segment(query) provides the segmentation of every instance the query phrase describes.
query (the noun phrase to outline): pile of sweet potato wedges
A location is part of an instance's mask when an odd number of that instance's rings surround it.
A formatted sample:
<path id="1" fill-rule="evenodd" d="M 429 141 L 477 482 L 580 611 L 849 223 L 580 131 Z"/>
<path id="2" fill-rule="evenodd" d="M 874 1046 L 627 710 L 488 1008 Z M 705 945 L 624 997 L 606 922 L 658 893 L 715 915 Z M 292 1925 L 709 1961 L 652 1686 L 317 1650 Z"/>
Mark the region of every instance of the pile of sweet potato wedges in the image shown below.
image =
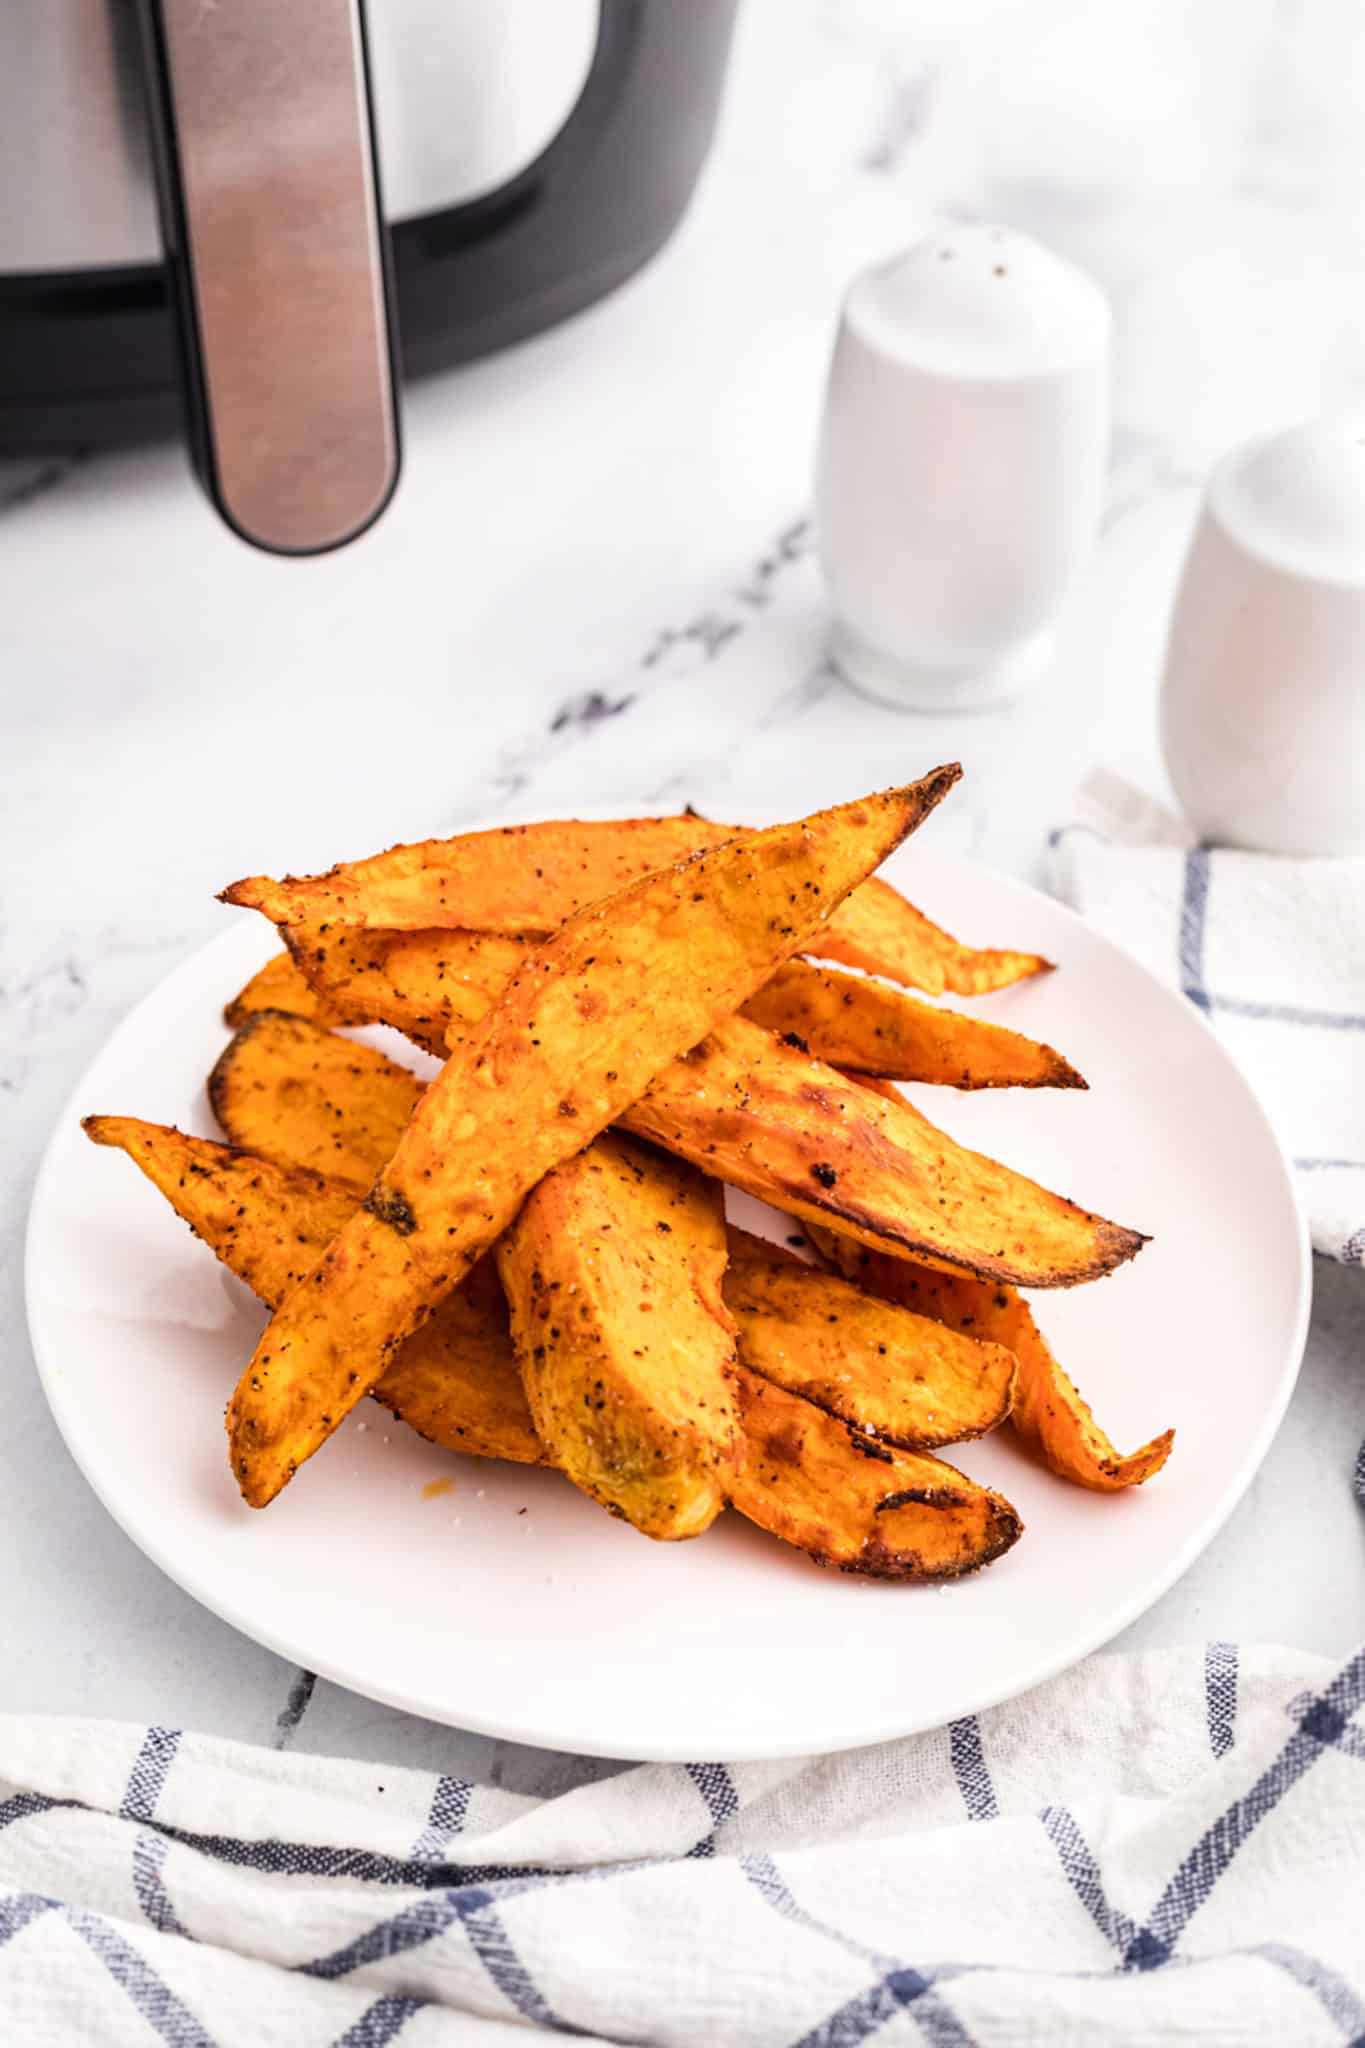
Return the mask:
<path id="1" fill-rule="evenodd" d="M 1139 1484 L 1165 1463 L 1171 1434 L 1120 1457 L 1051 1353 L 1018 1290 L 1090 1282 L 1134 1255 L 1145 1240 L 951 1140 L 899 1094 L 898 1080 L 957 1087 L 1085 1087 L 1064 1056 L 1015 1032 L 906 993 L 977 995 L 1046 969 L 1035 954 L 971 949 L 937 927 L 873 872 L 957 781 L 951 765 L 906 786 L 759 832 L 684 817 L 520 826 L 409 845 L 308 878 L 249 878 L 223 893 L 275 923 L 286 946 L 227 1006 L 234 1035 L 209 1078 L 209 1096 L 226 1144 L 125 1116 L 88 1116 L 90 1138 L 126 1152 L 213 1250 L 272 1312 L 227 1408 L 230 1461 L 245 1500 L 263 1508 L 367 1394 L 433 1442 L 474 1455 L 557 1467 L 584 1492 L 655 1539 L 700 1535 L 727 1505 L 824 1563 L 886 1579 L 946 1579 L 987 1564 L 1016 1542 L 1022 1525 L 1008 1501 L 939 1460 L 943 1448 L 1006 1424 L 1060 1477 L 1103 1491 Z M 429 1084 L 347 1030 L 385 1024 L 443 1062 Z M 784 1243 L 750 1235 L 725 1217 L 726 1184 L 785 1212 Z"/>

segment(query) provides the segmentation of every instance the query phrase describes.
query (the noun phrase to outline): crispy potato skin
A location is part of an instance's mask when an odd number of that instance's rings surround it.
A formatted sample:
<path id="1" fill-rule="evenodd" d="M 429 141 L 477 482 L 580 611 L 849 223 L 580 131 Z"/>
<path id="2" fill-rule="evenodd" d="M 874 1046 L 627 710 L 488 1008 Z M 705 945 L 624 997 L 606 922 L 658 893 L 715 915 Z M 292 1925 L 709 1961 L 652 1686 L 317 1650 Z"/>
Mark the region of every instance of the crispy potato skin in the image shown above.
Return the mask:
<path id="1" fill-rule="evenodd" d="M 500 1235 L 531 1188 L 559 1162 L 582 1148 L 644 1091 L 655 1072 L 751 995 L 781 961 L 804 944 L 832 909 L 942 799 L 961 771 L 941 768 L 918 783 L 723 845 L 639 881 L 568 922 L 527 960 L 491 1013 L 457 1049 L 418 1103 L 393 1157 L 313 1273 L 275 1313 L 228 1406 L 229 1453 L 245 1499 L 264 1507 L 380 1377 L 396 1349 Z"/>
<path id="2" fill-rule="evenodd" d="M 363 1194 L 394 1149 L 423 1089 L 416 1077 L 374 1049 L 336 1035 L 296 1015 L 264 1010 L 249 1017 L 223 1052 L 208 1078 L 207 1091 L 216 1119 L 233 1143 L 262 1157 L 309 1168 L 352 1183 Z"/>
<path id="3" fill-rule="evenodd" d="M 731 1227 L 724 1293 L 739 1332 L 742 1360 L 751 1371 L 824 1410 L 864 1436 L 901 1448 L 932 1450 L 991 1431 L 1010 1413 L 1016 1370 L 1013 1354 L 998 1343 L 984 1342 L 865 1293 L 834 1274 L 802 1262 L 774 1246 Z"/>
<path id="4" fill-rule="evenodd" d="M 123 1150 L 226 1266 L 272 1308 L 287 1296 L 356 1207 L 359 1197 L 354 1186 L 138 1119 L 94 1116 L 83 1121 L 93 1142 Z M 532 1426 L 508 1329 L 506 1306 L 492 1261 L 484 1260 L 404 1345 L 373 1391 L 374 1397 L 427 1439 L 449 1448 L 518 1463 L 546 1463 L 546 1454 Z"/>
<path id="5" fill-rule="evenodd" d="M 845 1071 L 971 1090 L 999 1087 L 1086 1088 L 1082 1075 L 1055 1049 L 1000 1026 L 918 1001 L 881 982 L 800 961 L 787 962 L 744 1008 L 743 1016 L 782 1037 L 797 1037 L 818 1058 Z"/>
<path id="6" fill-rule="evenodd" d="M 222 892 L 222 900 L 259 910 L 277 924 L 348 924 L 389 930 L 452 927 L 542 938 L 570 916 L 644 874 L 744 834 L 738 828 L 686 816 L 601 822 L 557 821 L 503 828 L 399 846 L 361 861 L 338 864 L 318 877 L 245 877 Z M 932 993 L 979 994 L 1047 970 L 1050 964 L 1038 955 L 1014 951 L 973 949 L 941 930 L 883 880 L 866 880 L 829 918 L 816 949 L 823 956 Z"/>
<path id="7" fill-rule="evenodd" d="M 774 1206 L 899 1256 L 942 1261 L 955 1269 L 1037 1287 L 1072 1285 L 1099 1277 L 1134 1255 L 1145 1241 L 1140 1234 L 1090 1214 L 997 1163 L 957 1145 L 906 1102 L 851 1081 L 740 1017 L 729 1017 L 689 1054 L 662 1072 L 628 1114 L 629 1128 Z"/>
<path id="8" fill-rule="evenodd" d="M 282 955 L 255 976 L 227 1008 L 227 1022 L 237 1025 L 262 1008 L 286 1009 L 324 1024 L 387 1023 L 438 1055 L 457 1034 L 481 1020 L 524 959 L 527 942 L 496 934 L 434 930 L 387 932 L 336 924 L 283 927 L 293 962 Z M 849 1072 L 972 1089 L 1007 1086 L 1085 1088 L 1083 1077 L 1057 1051 L 1003 1027 L 928 1005 L 877 981 L 792 959 L 743 1006 L 742 1014 L 780 1036 L 797 1038 L 818 1058 Z"/>
<path id="9" fill-rule="evenodd" d="M 852 1436 L 840 1422 L 740 1365 L 736 1383 L 748 1453 L 730 1494 L 734 1506 L 759 1526 L 845 1572 L 887 1579 L 926 1581 L 960 1577 L 996 1560 L 1017 1541 L 1023 1526 L 1011 1504 L 939 1461 Z"/>
<path id="10" fill-rule="evenodd" d="M 743 1442 L 731 1384 L 736 1361 L 734 1325 L 720 1293 L 727 1251 L 722 1190 L 691 1169 L 620 1137 L 606 1135 L 541 1180 L 498 1246 L 498 1266 L 511 1314 L 513 1337 L 534 1425 L 554 1461 L 585 1493 L 653 1539 L 693 1538 L 707 1528 L 724 1506 L 728 1480 L 743 1458 Z"/>
<path id="11" fill-rule="evenodd" d="M 936 1316 L 948 1326 L 1007 1345 L 1018 1359 L 1018 1377 L 1010 1422 L 1021 1440 L 1058 1476 L 1094 1491 L 1120 1491 L 1145 1482 L 1163 1467 L 1173 1447 L 1175 1432 L 1169 1429 L 1126 1457 L 1118 1452 L 1043 1338 L 1024 1299 L 1012 1287 L 987 1284 L 964 1275 L 947 1275 L 904 1260 L 891 1259 L 817 1228 L 810 1234 L 819 1251 L 861 1288 L 922 1315 Z"/>

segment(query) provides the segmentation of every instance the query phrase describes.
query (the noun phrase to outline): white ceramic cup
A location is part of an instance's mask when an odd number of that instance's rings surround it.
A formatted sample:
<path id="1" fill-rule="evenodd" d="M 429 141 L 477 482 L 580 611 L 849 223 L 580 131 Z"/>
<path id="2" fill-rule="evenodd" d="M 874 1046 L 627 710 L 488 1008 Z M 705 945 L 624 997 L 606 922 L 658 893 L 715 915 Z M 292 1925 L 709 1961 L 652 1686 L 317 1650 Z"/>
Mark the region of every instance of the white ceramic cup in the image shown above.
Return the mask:
<path id="1" fill-rule="evenodd" d="M 1169 636 L 1162 696 L 1162 741 L 1171 782 L 1192 825 L 1209 842 L 1305 856 L 1365 853 L 1365 414 L 1320 419 L 1246 444 L 1228 454 L 1211 477 L 1177 596 Z"/>
<path id="2" fill-rule="evenodd" d="M 1031 239 L 995 227 L 947 229 L 855 277 L 846 297 L 829 378 L 816 485 L 817 542 L 835 613 L 830 652 L 839 670 L 857 687 L 896 704 L 936 709 L 1001 702 L 1035 679 L 1048 663 L 1057 608 L 1093 540 L 1101 504 L 1109 437 L 1110 317 L 1106 300 L 1090 278 Z"/>

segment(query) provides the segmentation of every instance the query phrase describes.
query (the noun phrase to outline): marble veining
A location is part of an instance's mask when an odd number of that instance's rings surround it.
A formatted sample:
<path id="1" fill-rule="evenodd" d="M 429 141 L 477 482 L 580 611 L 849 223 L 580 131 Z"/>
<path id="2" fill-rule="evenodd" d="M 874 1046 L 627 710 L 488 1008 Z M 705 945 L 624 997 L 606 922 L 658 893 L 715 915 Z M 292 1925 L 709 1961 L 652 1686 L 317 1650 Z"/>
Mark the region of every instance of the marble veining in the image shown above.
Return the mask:
<path id="1" fill-rule="evenodd" d="M 588 688 L 557 706 L 547 724 L 511 744 L 500 756 L 489 788 L 494 804 L 510 804 L 535 789 L 543 772 L 570 749 L 592 738 L 604 720 L 623 719 L 645 700 L 682 685 L 719 660 L 778 596 L 785 572 L 809 556 L 810 522 L 803 518 L 786 525 L 729 592 L 681 625 L 661 628 L 616 685 Z M 643 799 L 662 802 L 675 778 L 641 792 Z"/>
<path id="2" fill-rule="evenodd" d="M 83 1065 L 132 1003 L 226 917 L 213 891 L 250 869 L 312 866 L 505 811 L 693 803 L 716 816 L 819 804 L 959 756 L 967 779 L 932 825 L 938 843 L 1030 880 L 1081 776 L 1101 765 L 1164 797 L 1153 719 L 1166 616 L 1203 474 L 1232 441 L 1365 392 L 1365 139 L 1351 98 L 1365 31 L 1353 0 L 1130 0 L 1120 12 L 1070 0 L 745 0 L 718 147 L 687 222 L 664 256 L 612 300 L 545 337 L 407 393 L 407 474 L 390 514 L 343 555 L 296 565 L 252 554 L 213 522 L 174 447 L 0 464 L 0 1134 L 0 1361 L 8 1396 L 0 1452 L 8 1566 L 0 1590 L 6 1663 L 0 1707 L 131 1717 L 436 1768 L 536 1792 L 604 1769 L 414 1722 L 296 1671 L 202 1612 L 124 1541 L 70 1464 L 37 1389 L 24 1328 L 20 1265 L 27 1202 L 41 1148 Z M 1095 273 L 1116 317 L 1116 428 L 1101 544 L 1071 596 L 1049 681 L 1015 708 L 974 717 L 902 717 L 850 694 L 825 658 L 827 618 L 806 515 L 822 387 L 841 288 L 856 268 L 936 224 L 987 217 L 1035 234 Z M 1358 1273 L 1322 1270 L 1305 1377 L 1274 1451 L 1243 1507 L 1204 1559 L 1127 1639 L 1273 1637 L 1336 1653 L 1355 1640 L 1365 1583 L 1344 1449 L 1365 1436 L 1365 1302 Z"/>

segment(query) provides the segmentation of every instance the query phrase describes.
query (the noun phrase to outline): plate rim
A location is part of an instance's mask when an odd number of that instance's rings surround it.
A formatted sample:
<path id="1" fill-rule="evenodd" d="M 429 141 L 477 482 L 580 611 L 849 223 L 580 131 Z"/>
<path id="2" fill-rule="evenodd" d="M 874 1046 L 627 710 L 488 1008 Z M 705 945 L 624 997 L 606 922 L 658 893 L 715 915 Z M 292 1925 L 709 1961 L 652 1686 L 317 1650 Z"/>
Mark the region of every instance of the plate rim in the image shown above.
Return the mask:
<path id="1" fill-rule="evenodd" d="M 114 1506 L 67 1425 L 67 1406 L 42 1325 L 35 1284 L 44 1214 L 61 1165 L 60 1149 L 81 1115 L 81 1099 L 91 1073 L 123 1040 L 135 1037 L 143 1013 L 212 952 L 236 945 L 247 924 L 236 919 L 228 929 L 193 947 L 132 1006 L 86 1062 L 53 1123 L 32 1185 L 24 1242 L 23 1273 L 26 1322 L 40 1385 L 69 1457 L 101 1505 L 127 1538 L 165 1577 L 227 1625 L 289 1663 L 305 1668 L 352 1693 L 432 1723 L 547 1751 L 631 1762 L 684 1763 L 695 1759 L 696 1745 L 661 1741 L 604 1745 L 587 1730 L 559 1730 L 500 1714 L 492 1717 L 453 1707 L 444 1711 L 369 1676 L 362 1681 L 326 1659 L 305 1658 L 286 1636 L 242 1613 L 236 1603 L 207 1589 L 191 1565 L 172 1560 L 169 1545 L 144 1532 Z M 1239 1061 L 1194 1004 L 1180 1007 L 1214 1047 L 1270 1146 L 1296 1227 L 1292 1247 L 1294 1303 L 1291 1334 L 1272 1397 L 1212 1519 L 1204 1518 L 1179 1546 L 1166 1567 L 1082 1638 L 1031 1668 L 1023 1682 L 987 1683 L 964 1693 L 951 1718 L 979 1713 L 1036 1689 L 1095 1654 L 1164 1597 L 1220 1535 L 1267 1456 L 1297 1385 L 1306 1345 L 1312 1298 L 1312 1257 L 1305 1210 L 1286 1149 Z M 947 1720 L 903 1710 L 849 1732 L 773 1741 L 740 1740 L 723 1758 L 727 1764 L 846 1752 L 943 1727 Z M 1180 992 L 1068 904 L 1031 884 L 946 850 L 926 846 L 921 851 L 942 868 L 980 877 L 1026 906 L 1042 900 L 1049 912 L 1080 928 L 1088 943 L 1118 957 L 1173 1003 L 1181 1004 Z M 579 816 L 653 815 L 645 807 L 635 812 L 584 809 Z M 467 830 L 498 829 L 512 814 L 468 826 Z"/>

